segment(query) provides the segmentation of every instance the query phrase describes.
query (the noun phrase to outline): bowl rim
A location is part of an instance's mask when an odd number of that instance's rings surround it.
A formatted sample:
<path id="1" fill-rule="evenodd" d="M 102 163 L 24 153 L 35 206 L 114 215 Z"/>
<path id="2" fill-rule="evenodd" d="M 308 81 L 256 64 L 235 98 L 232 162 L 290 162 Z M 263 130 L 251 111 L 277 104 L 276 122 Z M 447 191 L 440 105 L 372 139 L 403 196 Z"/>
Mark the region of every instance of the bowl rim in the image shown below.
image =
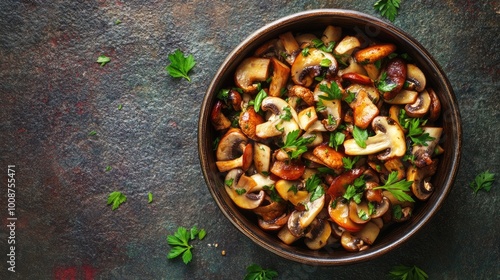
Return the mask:
<path id="1" fill-rule="evenodd" d="M 450 171 L 443 180 L 444 189 L 435 202 L 406 232 L 402 233 L 400 238 L 373 251 L 364 251 L 340 258 L 323 258 L 307 256 L 303 254 L 299 254 L 282 249 L 262 241 L 257 234 L 251 230 L 233 213 L 227 210 L 227 205 L 210 186 L 210 178 L 215 175 L 208 173 L 209 167 L 203 151 L 206 151 L 204 138 L 209 127 L 203 120 L 209 120 L 209 110 L 200 110 L 198 128 L 198 149 L 201 168 L 207 187 L 219 208 L 226 218 L 242 233 L 255 243 L 269 251 L 286 259 L 305 264 L 326 266 L 337 265 L 345 265 L 367 261 L 380 256 L 400 246 L 409 239 L 433 217 L 441 207 L 453 186 L 460 163 L 462 140 L 462 131 L 460 113 L 456 97 L 449 81 L 441 67 L 425 48 L 414 38 L 397 27 L 376 17 L 358 11 L 345 9 L 314 9 L 291 14 L 264 25 L 253 32 L 237 45 L 225 58 L 216 72 L 206 91 L 204 99 L 200 108 L 205 108 L 209 106 L 217 91 L 225 81 L 221 77 L 230 68 L 240 53 L 255 41 L 265 36 L 268 32 L 281 27 L 291 29 L 294 21 L 306 19 L 312 17 L 330 17 L 349 18 L 353 17 L 367 25 L 372 24 L 379 26 L 384 32 L 401 39 L 412 44 L 414 49 L 424 56 L 423 59 L 430 64 L 430 68 L 436 70 L 436 81 L 444 82 L 445 93 L 450 100 L 450 105 L 451 118 L 457 120 L 452 123 L 453 140 L 457 141 L 450 152 L 451 162 Z"/>

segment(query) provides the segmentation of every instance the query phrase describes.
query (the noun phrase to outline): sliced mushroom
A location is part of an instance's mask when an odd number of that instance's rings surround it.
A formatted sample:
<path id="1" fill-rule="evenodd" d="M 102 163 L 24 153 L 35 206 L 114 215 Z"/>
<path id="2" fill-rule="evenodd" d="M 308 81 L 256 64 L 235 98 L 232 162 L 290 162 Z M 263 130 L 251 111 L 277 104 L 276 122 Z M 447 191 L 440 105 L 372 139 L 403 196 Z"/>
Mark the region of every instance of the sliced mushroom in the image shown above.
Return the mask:
<path id="1" fill-rule="evenodd" d="M 306 228 L 310 225 L 322 209 L 324 205 L 325 199 L 325 195 L 323 195 L 313 201 L 308 200 L 305 206 L 306 210 L 302 211 L 296 210 L 292 212 L 288 221 L 288 228 L 293 235 L 297 237 L 302 237 L 305 233 Z"/>
<path id="2" fill-rule="evenodd" d="M 345 232 L 342 234 L 341 241 L 342 246 L 347 250 L 353 252 L 362 251 L 368 249 L 369 245 L 373 244 L 375 240 L 378 236 L 380 232 L 380 228 L 374 222 L 369 222 L 364 226 L 362 230 L 356 233 Z"/>
<path id="3" fill-rule="evenodd" d="M 303 110 L 298 113 L 298 121 L 299 127 L 303 130 L 308 130 L 311 125 L 318 120 L 318 116 L 317 116 L 315 107 L 311 106 Z"/>
<path id="4" fill-rule="evenodd" d="M 361 201 L 359 204 L 352 200 L 349 203 L 349 216 L 350 220 L 358 224 L 364 224 L 368 222 L 371 218 L 370 212 L 366 201 Z"/>
<path id="5" fill-rule="evenodd" d="M 331 196 L 334 199 L 338 197 L 342 197 L 344 194 L 347 186 L 353 183 L 356 179 L 362 175 L 365 169 L 363 168 L 354 168 L 352 169 L 344 172 L 338 176 L 333 179 L 327 191 L 327 194 Z"/>
<path id="6" fill-rule="evenodd" d="M 309 194 L 306 190 L 302 190 L 298 189 L 301 183 L 300 181 L 282 180 L 284 179 L 276 181 L 275 188 L 278 193 L 285 201 L 289 201 L 295 206 L 305 203 L 308 198 L 309 198 Z"/>
<path id="7" fill-rule="evenodd" d="M 349 217 L 349 205 L 347 200 L 342 197 L 337 198 L 332 200 L 332 201 L 328 206 L 328 212 L 331 219 L 340 227 L 350 232 L 355 232 L 361 230 L 364 226 L 353 222 Z"/>
<path id="8" fill-rule="evenodd" d="M 216 130 L 221 130 L 228 129 L 231 125 L 231 121 L 222 113 L 222 109 L 224 105 L 223 101 L 218 100 L 214 105 L 211 112 L 211 122 Z"/>
<path id="9" fill-rule="evenodd" d="M 245 172 L 251 166 L 253 158 L 253 144 L 249 143 L 243 148 L 243 152 L 241 156 L 237 158 L 230 160 L 220 161 L 216 161 L 216 165 L 220 172 L 224 172 L 237 168 L 242 168 Z"/>
<path id="10" fill-rule="evenodd" d="M 335 53 L 346 58 L 351 55 L 353 51 L 361 46 L 361 43 L 357 37 L 351 36 L 345 36 L 336 46 L 334 50 Z"/>
<path id="11" fill-rule="evenodd" d="M 416 102 L 419 95 L 417 91 L 403 89 L 403 90 L 396 94 L 394 98 L 389 100 L 385 100 L 384 99 L 385 103 L 391 104 L 402 105 L 411 104 Z"/>
<path id="12" fill-rule="evenodd" d="M 299 45 L 301 49 L 305 49 L 304 48 L 312 45 L 312 41 L 318 39 L 317 36 L 311 33 L 302 33 L 295 36 L 295 39 Z"/>
<path id="13" fill-rule="evenodd" d="M 341 27 L 337 27 L 330 25 L 328 26 L 327 26 L 323 32 L 321 39 L 325 45 L 327 45 L 332 42 L 336 42 L 340 41 L 342 33 L 342 29 Z"/>
<path id="14" fill-rule="evenodd" d="M 389 209 L 391 204 L 390 203 L 389 199 L 385 197 L 383 197 L 381 202 L 380 203 L 374 202 L 370 202 L 374 204 L 374 211 L 371 215 L 372 220 L 383 216 Z"/>
<path id="15" fill-rule="evenodd" d="M 287 84 L 290 72 L 290 68 L 288 66 L 281 62 L 276 58 L 272 56 L 271 62 L 273 69 L 273 73 L 271 81 L 269 87 L 269 96 L 280 97 L 282 94 L 282 89 L 286 88 L 286 84 Z"/>
<path id="16" fill-rule="evenodd" d="M 285 32 L 287 33 L 280 34 L 279 37 L 280 41 L 284 48 L 286 53 L 286 57 L 285 60 L 291 65 L 293 64 L 295 60 L 297 55 L 300 51 L 300 47 L 298 43 L 295 39 L 295 38 L 291 32 Z"/>
<path id="17" fill-rule="evenodd" d="M 409 84 L 408 88 L 414 90 L 418 92 L 420 92 L 424 90 L 426 86 L 426 78 L 423 72 L 414 64 L 407 64 L 407 83 Z"/>
<path id="18" fill-rule="evenodd" d="M 253 160 L 255 168 L 258 172 L 262 174 L 265 173 L 269 173 L 271 158 L 271 148 L 268 146 L 264 144 L 256 142 L 254 142 L 253 156 L 254 156 Z"/>
<path id="19" fill-rule="evenodd" d="M 231 128 L 222 136 L 217 147 L 216 153 L 216 157 L 217 161 L 223 161 L 230 160 L 234 159 L 238 157 L 242 154 L 244 148 L 248 141 L 248 138 L 244 135 L 240 129 L 236 128 Z"/>
<path id="20" fill-rule="evenodd" d="M 271 220 L 266 220 L 259 218 L 258 221 L 259 226 L 263 229 L 269 231 L 275 231 L 280 229 L 286 226 L 288 222 L 289 216 L 287 213 L 283 213 L 282 215 Z"/>
<path id="21" fill-rule="evenodd" d="M 250 184 L 243 184 L 239 182 L 244 174 L 244 170 L 236 168 L 229 171 L 225 178 L 225 188 L 224 188 L 229 196 L 238 207 L 245 209 L 254 209 L 258 207 L 264 200 L 265 193 L 262 189 L 256 193 L 252 191 L 253 186 Z M 231 182 L 231 185 L 227 185 L 227 182 Z"/>
<path id="22" fill-rule="evenodd" d="M 344 147 L 346 155 L 368 155 L 378 153 L 384 151 L 383 153 L 378 154 L 377 158 L 380 160 L 385 160 L 394 157 L 402 157 L 406 151 L 406 146 L 404 133 L 398 123 L 390 118 L 385 116 L 376 116 L 372 122 L 372 127 L 376 135 L 369 137 L 365 142 L 367 147 L 363 148 L 358 145 L 354 139 L 349 139 L 344 141 Z"/>
<path id="23" fill-rule="evenodd" d="M 357 73 L 349 72 L 351 73 L 345 73 L 341 75 L 342 80 L 346 80 L 352 83 L 354 83 L 366 85 L 372 85 L 373 83 L 373 81 L 367 76 Z"/>
<path id="24" fill-rule="evenodd" d="M 274 161 L 274 162 L 271 167 L 271 173 L 279 177 L 280 178 L 287 180 L 296 180 L 300 178 L 303 174 L 305 170 L 305 165 L 303 164 L 299 161 L 293 161 L 287 160 L 289 161 Z"/>
<path id="25" fill-rule="evenodd" d="M 256 93 L 258 87 L 256 82 L 266 81 L 269 75 L 269 67 L 271 59 L 266 58 L 250 57 L 243 60 L 236 69 L 234 78 L 236 85 L 240 88 L 245 92 L 252 93 Z"/>
<path id="26" fill-rule="evenodd" d="M 434 154 L 435 148 L 439 142 L 443 129 L 442 127 L 422 127 L 423 134 L 428 134 L 429 140 L 424 143 L 426 144 L 421 145 L 417 145 L 413 146 L 412 150 L 412 154 L 414 157 L 414 164 L 418 167 L 423 167 L 432 163 L 432 157 Z"/>
<path id="27" fill-rule="evenodd" d="M 379 111 L 378 107 L 374 104 L 368 96 L 367 92 L 363 90 L 359 90 L 355 96 L 355 98 L 349 105 L 353 110 L 354 124 L 358 127 L 362 129 L 366 129 L 371 123 L 375 117 L 379 115 Z"/>
<path id="28" fill-rule="evenodd" d="M 395 171 L 397 172 L 397 179 L 398 181 L 404 179 L 402 178 L 406 178 L 406 172 L 405 167 L 400 157 L 393 157 L 395 158 L 391 158 L 384 162 L 384 166 L 387 170 L 389 173 Z"/>
<path id="29" fill-rule="evenodd" d="M 384 100 L 390 100 L 394 98 L 403 88 L 406 80 L 407 74 L 406 62 L 402 59 L 398 57 L 390 59 L 387 64 L 385 68 L 380 75 L 386 74 L 385 80 L 381 81 L 380 80 L 383 77 L 379 77 L 379 83 L 380 82 L 384 82 L 389 85 L 393 86 L 391 90 L 386 92 L 383 92 L 383 96 Z"/>
<path id="30" fill-rule="evenodd" d="M 387 56 L 392 53 L 396 50 L 396 46 L 393 44 L 377 44 L 360 50 L 356 52 L 354 56 L 357 62 L 359 63 L 368 64 L 373 63 Z"/>
<path id="31" fill-rule="evenodd" d="M 343 163 L 342 159 L 344 156 L 343 154 L 337 151 L 333 148 L 327 145 L 318 145 L 320 146 L 316 146 L 313 150 L 313 155 L 320 159 L 322 161 L 324 165 L 332 169 L 339 169 L 343 168 Z"/>
<path id="32" fill-rule="evenodd" d="M 309 249 L 314 250 L 318 250 L 322 248 L 328 244 L 328 240 L 330 237 L 332 232 L 332 228 L 327 220 L 315 219 L 306 233 L 304 242 Z"/>
<path id="33" fill-rule="evenodd" d="M 380 74 L 380 68 L 376 65 L 373 63 L 369 63 L 367 64 L 360 64 L 364 67 L 363 68 L 367 74 L 370 79 L 375 80 L 373 81 L 377 80 Z"/>
<path id="34" fill-rule="evenodd" d="M 302 99 L 306 104 L 310 106 L 314 106 L 315 104 L 315 97 L 312 91 L 309 89 L 303 86 L 297 85 L 293 85 L 289 90 L 289 96 L 296 96 Z"/>
<path id="35" fill-rule="evenodd" d="M 321 102 L 324 108 L 320 112 L 324 118 L 321 122 L 327 131 L 334 131 L 339 126 L 341 122 L 342 108 L 340 99 L 330 99 L 327 94 L 321 90 L 321 86 L 325 85 L 330 88 L 332 87 L 332 83 L 336 82 L 330 82 L 323 81 L 315 87 L 314 94 L 314 100 L 317 102 Z M 343 91 L 337 83 L 341 92 Z"/>
<path id="36" fill-rule="evenodd" d="M 286 101 L 278 97 L 267 97 L 262 100 L 261 109 L 263 110 L 272 112 L 272 116 L 264 123 L 256 126 L 256 136 L 263 138 L 268 138 L 273 136 L 282 135 L 284 139 L 291 131 L 298 130 L 299 128 L 297 121 L 298 118 L 295 109 L 290 106 Z M 280 134 L 276 134 L 277 131 Z"/>
<path id="37" fill-rule="evenodd" d="M 256 141 L 261 141 L 261 138 L 257 136 L 256 129 L 257 125 L 264 123 L 264 119 L 261 115 L 256 112 L 252 106 L 249 106 L 245 111 L 240 114 L 239 119 L 239 126 L 242 132 L 249 138 Z"/>
<path id="38" fill-rule="evenodd" d="M 320 49 L 311 48 L 307 56 L 305 56 L 301 53 L 298 54 L 291 68 L 292 81 L 296 84 L 301 85 L 307 87 L 311 86 L 313 82 L 315 77 L 320 75 L 325 70 L 327 75 L 334 75 L 338 69 L 338 65 L 336 60 L 332 54 L 319 50 Z M 328 62 L 328 66 L 323 66 L 325 61 Z"/>
<path id="39" fill-rule="evenodd" d="M 438 163 L 438 159 L 434 159 L 430 165 L 425 166 L 421 168 L 414 166 L 409 166 L 407 173 L 407 181 L 413 181 L 411 188 L 412 192 L 418 199 L 423 201 L 428 199 L 433 192 L 434 188 L 430 182 L 430 177 L 436 172 Z"/>
<path id="40" fill-rule="evenodd" d="M 432 88 L 428 88 L 427 91 L 429 93 L 431 101 L 429 111 L 428 121 L 430 122 L 434 122 L 435 121 L 439 118 L 441 111 L 441 103 L 437 95 L 433 89 Z"/>
<path id="41" fill-rule="evenodd" d="M 355 84 L 351 84 L 346 88 L 345 92 L 351 92 L 356 94 L 361 90 L 365 91 L 370 99 L 374 104 L 378 103 L 380 99 L 380 95 L 377 89 L 372 85 Z M 343 97 L 345 98 L 347 95 Z"/>
<path id="42" fill-rule="evenodd" d="M 354 58 L 351 56 L 350 55 L 348 59 L 345 63 L 349 64 L 348 65 L 346 68 L 340 69 L 339 68 L 338 75 L 339 76 L 341 76 L 348 73 L 355 73 L 360 74 L 366 76 L 368 76 L 368 74 L 364 67 L 360 64 L 356 62 Z M 378 71 L 376 75 L 374 75 L 375 78 L 378 77 Z"/>
<path id="43" fill-rule="evenodd" d="M 285 226 L 281 228 L 277 235 L 280 240 L 284 243 L 288 245 L 292 244 L 293 243 L 299 239 L 301 237 L 297 237 L 291 233 L 287 226 Z"/>
<path id="44" fill-rule="evenodd" d="M 228 101 L 231 105 L 234 111 L 241 111 L 242 107 L 241 108 L 242 99 L 241 95 L 238 91 L 234 90 L 229 90 L 228 95 Z"/>
<path id="45" fill-rule="evenodd" d="M 418 96 L 415 102 L 411 104 L 407 104 L 405 107 L 405 111 L 406 111 L 408 116 L 415 118 L 420 118 L 425 116 L 428 112 L 430 108 L 431 103 L 431 99 L 429 93 L 425 90 L 418 94 Z"/>

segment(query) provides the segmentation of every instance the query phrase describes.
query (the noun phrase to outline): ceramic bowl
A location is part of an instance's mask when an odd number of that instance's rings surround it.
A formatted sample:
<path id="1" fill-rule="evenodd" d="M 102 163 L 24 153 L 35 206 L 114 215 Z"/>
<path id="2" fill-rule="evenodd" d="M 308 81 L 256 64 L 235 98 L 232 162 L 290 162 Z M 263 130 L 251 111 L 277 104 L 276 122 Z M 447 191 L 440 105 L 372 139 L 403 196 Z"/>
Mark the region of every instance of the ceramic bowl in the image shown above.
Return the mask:
<path id="1" fill-rule="evenodd" d="M 273 253 L 289 260 L 312 265 L 345 265 L 374 259 L 396 248 L 413 236 L 437 213 L 451 189 L 459 165 L 461 146 L 461 123 L 458 105 L 452 88 L 444 72 L 429 52 L 417 41 L 408 34 L 389 23 L 374 17 L 356 11 L 332 9 L 321 9 L 302 12 L 279 19 L 257 30 L 240 43 L 225 59 L 208 87 L 199 115 L 198 138 L 199 159 L 207 187 L 221 211 L 236 228 L 252 241 Z M 398 49 L 408 53 L 427 76 L 427 83 L 439 96 L 442 106 L 440 125 L 444 128 L 442 137 L 444 154 L 440 159 L 438 170 L 431 181 L 437 188 L 428 200 L 418 205 L 414 210 L 412 218 L 381 233 L 374 244 L 368 250 L 357 252 L 348 252 L 342 249 L 313 251 L 304 246 L 287 245 L 283 243 L 274 235 L 261 230 L 254 218 L 237 207 L 224 190 L 224 176 L 218 171 L 213 146 L 216 133 L 210 122 L 210 112 L 216 101 L 216 96 L 220 89 L 234 85 L 233 76 L 236 68 L 243 59 L 251 55 L 257 47 L 285 32 L 310 32 L 316 30 L 322 30 L 328 25 L 338 26 L 355 33 L 368 41 L 373 39 L 395 43 Z"/>

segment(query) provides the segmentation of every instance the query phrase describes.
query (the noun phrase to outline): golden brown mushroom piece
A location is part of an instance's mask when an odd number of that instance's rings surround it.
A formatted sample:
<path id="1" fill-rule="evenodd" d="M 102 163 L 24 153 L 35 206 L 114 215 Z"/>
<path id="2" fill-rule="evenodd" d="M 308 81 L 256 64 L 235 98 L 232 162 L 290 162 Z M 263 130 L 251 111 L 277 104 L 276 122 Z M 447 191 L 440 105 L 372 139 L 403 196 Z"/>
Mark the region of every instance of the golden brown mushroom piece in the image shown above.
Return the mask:
<path id="1" fill-rule="evenodd" d="M 315 48 L 311 48 L 306 56 L 302 52 L 298 54 L 291 68 L 292 81 L 296 84 L 304 86 L 309 87 L 313 84 L 314 78 L 324 72 L 328 75 L 334 75 L 338 69 L 338 64 L 334 56 L 330 53 L 325 52 Z"/>
<path id="2" fill-rule="evenodd" d="M 269 73 L 269 67 L 271 60 L 267 58 L 250 57 L 243 60 L 238 66 L 235 72 L 234 78 L 235 84 L 245 92 L 253 94 L 257 92 L 258 84 L 256 83 L 265 81 L 268 77 Z"/>
<path id="3" fill-rule="evenodd" d="M 262 190 L 256 192 L 252 191 L 256 184 L 250 184 L 245 182 L 249 181 L 248 178 L 244 179 L 245 183 L 240 182 L 245 175 L 243 170 L 237 168 L 229 171 L 225 178 L 225 184 L 224 188 L 229 196 L 238 207 L 245 209 L 254 209 L 258 207 L 263 201 L 266 193 Z M 230 185 L 226 182 L 231 182 L 231 185 Z"/>

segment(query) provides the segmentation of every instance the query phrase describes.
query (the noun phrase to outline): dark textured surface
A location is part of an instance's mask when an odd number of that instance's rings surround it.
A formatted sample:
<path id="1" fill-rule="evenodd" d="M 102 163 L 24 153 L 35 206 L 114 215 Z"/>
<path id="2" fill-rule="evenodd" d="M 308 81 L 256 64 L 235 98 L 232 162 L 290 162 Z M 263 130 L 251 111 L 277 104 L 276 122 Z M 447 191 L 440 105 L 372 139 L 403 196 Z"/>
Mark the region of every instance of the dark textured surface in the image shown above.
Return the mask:
<path id="1" fill-rule="evenodd" d="M 226 55 L 243 39 L 256 29 L 285 15 L 316 8 L 339 8 L 352 9 L 378 16 L 372 7 L 373 1 L 232 1 L 50 1 L 8 1 L 0 2 L 0 160 L 1 180 L 0 279 L 242 279 L 249 264 L 256 263 L 278 270 L 281 279 L 384 279 L 391 267 L 400 263 L 417 265 L 425 270 L 432 279 L 497 279 L 500 274 L 500 230 L 498 224 L 499 186 L 495 183 L 490 193 L 481 192 L 475 197 L 467 186 L 477 173 L 485 170 L 500 173 L 497 132 L 500 128 L 499 65 L 500 2 L 496 1 L 404 1 L 395 25 L 413 36 L 425 46 L 446 72 L 455 91 L 461 109 L 464 135 L 461 167 L 454 186 L 441 210 L 416 236 L 394 251 L 374 261 L 343 267 L 318 267 L 302 265 L 282 259 L 254 244 L 234 228 L 220 212 L 209 193 L 199 169 L 196 136 L 199 107 L 211 79 Z M 195 243 L 193 262 L 186 266 L 179 260 L 167 260 L 166 236 L 181 226 L 189 227 L 196 224 L 208 230 L 207 238 Z M 16 273 L 7 272 L 7 167 L 10 163 L 16 165 L 17 206 L 16 241 Z M 198 63 L 191 73 L 192 82 L 169 77 L 163 69 L 168 63 L 167 56 L 177 48 L 194 55 Z M 107 195 L 116 189 L 128 195 L 128 201 L 115 211 L 106 205 Z M 95 62 L 99 54 L 105 54 L 113 60 L 102 68 Z M 147 204 L 147 192 L 154 193 L 154 203 Z M 97 135 L 89 136 L 89 131 L 96 131 Z"/>

